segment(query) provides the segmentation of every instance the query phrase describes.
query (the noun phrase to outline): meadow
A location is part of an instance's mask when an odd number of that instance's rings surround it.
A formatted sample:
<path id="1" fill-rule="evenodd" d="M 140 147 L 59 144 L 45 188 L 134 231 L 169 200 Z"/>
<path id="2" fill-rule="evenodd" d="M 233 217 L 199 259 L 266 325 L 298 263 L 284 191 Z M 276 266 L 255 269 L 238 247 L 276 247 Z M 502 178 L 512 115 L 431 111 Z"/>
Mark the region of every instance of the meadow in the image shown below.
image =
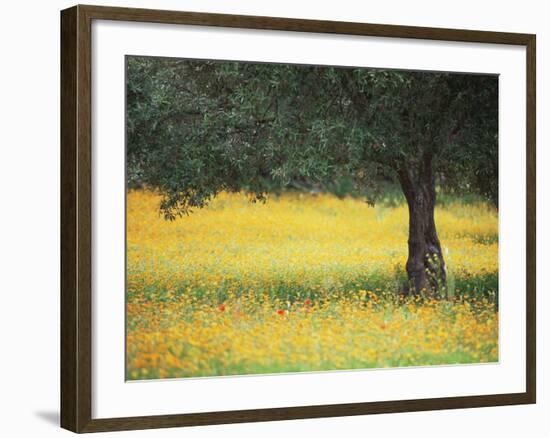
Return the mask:
<path id="1" fill-rule="evenodd" d="M 348 369 L 498 362 L 498 216 L 496 210 L 481 201 L 442 197 L 436 212 L 436 222 L 448 269 L 447 298 L 405 297 L 397 293 L 405 280 L 408 216 L 407 206 L 400 202 L 382 202 L 373 207 L 358 199 L 322 194 L 287 193 L 270 197 L 266 203 L 253 203 L 243 194 L 221 194 L 206 207 L 174 221 L 166 221 L 159 213 L 160 196 L 147 190 L 131 190 L 127 199 L 127 379 L 148 379 Z"/>

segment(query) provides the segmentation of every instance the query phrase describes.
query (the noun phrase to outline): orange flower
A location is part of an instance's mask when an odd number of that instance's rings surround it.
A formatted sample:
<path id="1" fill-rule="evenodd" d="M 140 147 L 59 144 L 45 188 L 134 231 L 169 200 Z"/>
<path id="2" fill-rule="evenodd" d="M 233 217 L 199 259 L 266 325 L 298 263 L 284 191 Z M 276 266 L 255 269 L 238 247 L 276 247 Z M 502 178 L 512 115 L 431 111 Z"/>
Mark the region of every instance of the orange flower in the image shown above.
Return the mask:
<path id="1" fill-rule="evenodd" d="M 282 316 L 283 314 L 284 316 L 285 312 L 283 309 L 279 309 L 278 311 L 277 309 L 277 314 Z"/>
<path id="2" fill-rule="evenodd" d="M 222 305 L 219 305 L 218 310 L 222 312 L 225 311 L 225 307 L 224 304 L 220 304 Z"/>
<path id="3" fill-rule="evenodd" d="M 307 306 L 311 305 L 311 301 L 309 298 L 305 300 L 304 304 Z"/>

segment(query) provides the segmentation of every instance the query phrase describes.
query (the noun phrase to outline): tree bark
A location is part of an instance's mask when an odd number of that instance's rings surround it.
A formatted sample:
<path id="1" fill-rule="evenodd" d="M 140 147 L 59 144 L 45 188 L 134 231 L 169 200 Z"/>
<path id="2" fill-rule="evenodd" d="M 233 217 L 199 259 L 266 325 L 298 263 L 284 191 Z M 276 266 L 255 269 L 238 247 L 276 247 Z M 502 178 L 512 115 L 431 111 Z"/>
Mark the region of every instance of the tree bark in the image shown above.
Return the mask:
<path id="1" fill-rule="evenodd" d="M 399 171 L 399 180 L 407 201 L 409 214 L 408 259 L 406 265 L 408 281 L 403 291 L 407 294 L 424 294 L 431 297 L 443 296 L 446 289 L 446 267 L 435 225 L 434 213 L 436 200 L 435 181 L 432 166 L 432 154 L 424 154 L 419 163 L 413 166 L 405 165 Z"/>

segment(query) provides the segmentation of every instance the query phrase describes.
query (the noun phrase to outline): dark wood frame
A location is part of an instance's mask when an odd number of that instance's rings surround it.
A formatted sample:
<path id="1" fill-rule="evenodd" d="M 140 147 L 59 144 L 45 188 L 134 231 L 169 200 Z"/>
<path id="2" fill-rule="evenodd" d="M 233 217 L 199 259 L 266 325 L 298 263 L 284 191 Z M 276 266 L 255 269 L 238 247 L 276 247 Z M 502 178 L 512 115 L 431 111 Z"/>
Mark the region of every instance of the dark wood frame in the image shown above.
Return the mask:
<path id="1" fill-rule="evenodd" d="M 508 33 L 297 19 L 89 6 L 80 5 L 61 11 L 61 426 L 75 432 L 90 432 L 263 421 L 358 415 L 536 403 L 536 246 L 535 146 L 536 76 L 535 72 L 536 36 L 529 34 Z M 245 28 L 387 37 L 518 45 L 526 47 L 527 157 L 527 267 L 526 297 L 527 303 L 526 336 L 526 392 L 504 394 L 297 407 L 120 418 L 92 419 L 92 308 L 91 275 L 91 189 L 92 165 L 91 144 L 91 20 L 112 20 Z"/>

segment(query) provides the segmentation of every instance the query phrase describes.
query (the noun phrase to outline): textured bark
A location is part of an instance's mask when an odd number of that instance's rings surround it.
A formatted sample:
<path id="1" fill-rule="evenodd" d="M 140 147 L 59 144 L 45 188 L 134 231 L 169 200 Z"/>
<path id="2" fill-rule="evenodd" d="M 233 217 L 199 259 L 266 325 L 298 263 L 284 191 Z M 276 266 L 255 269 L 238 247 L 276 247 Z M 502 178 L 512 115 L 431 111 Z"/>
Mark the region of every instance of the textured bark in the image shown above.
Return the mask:
<path id="1" fill-rule="evenodd" d="M 405 293 L 412 294 L 418 294 L 423 293 L 429 296 L 441 295 L 446 287 L 446 274 L 445 263 L 435 225 L 434 213 L 436 197 L 435 186 L 435 180 L 432 167 L 432 155 L 424 154 L 420 162 L 414 166 L 403 166 L 399 172 L 399 180 L 407 201 L 409 212 L 408 258 L 406 268 L 409 282 L 405 287 Z"/>

